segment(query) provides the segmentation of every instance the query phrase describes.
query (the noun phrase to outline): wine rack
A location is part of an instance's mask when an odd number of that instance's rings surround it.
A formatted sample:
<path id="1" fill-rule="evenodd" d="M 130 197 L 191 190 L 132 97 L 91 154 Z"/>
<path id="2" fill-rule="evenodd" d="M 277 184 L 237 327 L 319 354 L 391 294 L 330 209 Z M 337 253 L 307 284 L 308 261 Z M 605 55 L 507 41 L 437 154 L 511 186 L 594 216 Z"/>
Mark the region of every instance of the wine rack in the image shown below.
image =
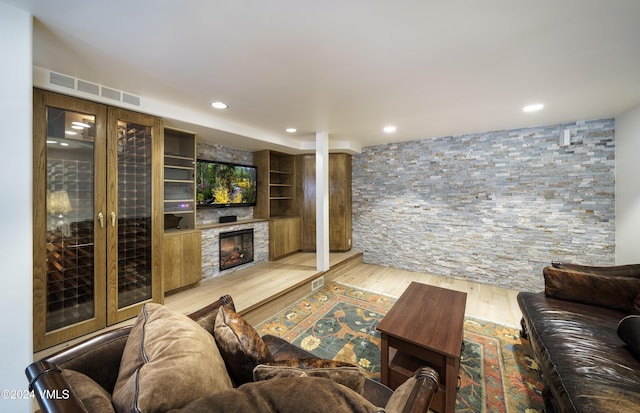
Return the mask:
<path id="1" fill-rule="evenodd" d="M 151 184 L 152 135 L 150 127 L 130 123 L 120 122 L 118 132 L 118 211 L 119 215 L 118 230 L 118 307 L 122 308 L 150 298 L 152 293 L 151 286 L 151 257 L 152 251 L 151 244 L 152 234 L 150 200 L 152 195 Z"/>

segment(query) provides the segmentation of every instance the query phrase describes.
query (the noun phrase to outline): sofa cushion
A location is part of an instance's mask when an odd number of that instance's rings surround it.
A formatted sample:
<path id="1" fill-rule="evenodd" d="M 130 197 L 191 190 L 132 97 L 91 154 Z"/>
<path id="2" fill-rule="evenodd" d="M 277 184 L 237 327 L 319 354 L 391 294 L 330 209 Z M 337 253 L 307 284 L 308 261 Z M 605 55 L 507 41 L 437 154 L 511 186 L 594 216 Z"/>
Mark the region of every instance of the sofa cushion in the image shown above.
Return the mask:
<path id="1" fill-rule="evenodd" d="M 632 277 L 595 274 L 580 271 L 553 267 L 544 267 L 543 273 L 545 281 L 545 294 L 549 297 L 577 302 L 609 308 L 628 313 L 632 312 L 636 298 L 640 293 L 640 278 Z"/>
<path id="2" fill-rule="evenodd" d="M 147 303 L 143 307 L 130 332 L 123 354 L 119 372 L 112 398 L 118 412 L 142 411 L 146 413 L 151 412 L 162 412 L 181 407 L 191 401 L 214 393 L 232 388 L 232 384 L 226 370 L 224 362 L 212 336 L 194 321 L 183 315 L 158 304 Z"/>
<path id="3" fill-rule="evenodd" d="M 80 372 L 69 369 L 62 369 L 62 373 L 79 399 L 85 407 L 88 412 L 107 413 L 115 412 L 111 399 L 111 395 L 101 386 L 88 376 Z"/>
<path id="4" fill-rule="evenodd" d="M 236 389 L 215 394 L 192 402 L 175 412 L 222 413 L 236 412 L 251 413 L 267 413 L 271 412 L 286 413 L 319 412 L 344 413 L 365 413 L 384 412 L 384 409 L 376 407 L 360 395 L 348 388 L 333 382 L 328 379 L 316 377 L 307 377 L 301 378 L 289 377 L 244 384 Z"/>
<path id="5" fill-rule="evenodd" d="M 636 356 L 640 357 L 640 315 L 631 315 L 622 319 L 619 324 L 617 330 L 618 336 L 626 343 L 629 348 Z"/>
<path id="6" fill-rule="evenodd" d="M 273 357 L 262 339 L 252 326 L 248 323 L 239 315 L 229 308 L 222 306 L 219 310 L 216 319 L 214 331 L 215 339 L 226 365 L 230 376 L 236 386 L 253 381 L 253 369 L 259 364 L 263 364 L 273 361 Z"/>
<path id="7" fill-rule="evenodd" d="M 631 314 L 636 315 L 640 315 L 640 293 L 638 293 L 634 300 L 631 312 Z"/>
<path id="8" fill-rule="evenodd" d="M 334 360 L 320 359 L 306 359 L 298 360 L 292 359 L 273 362 L 256 366 L 253 371 L 253 377 L 254 381 L 264 380 L 281 377 L 323 377 L 348 387 L 353 390 L 362 395 L 364 390 L 364 384 L 366 377 L 363 371 L 359 368 L 350 364 Z"/>

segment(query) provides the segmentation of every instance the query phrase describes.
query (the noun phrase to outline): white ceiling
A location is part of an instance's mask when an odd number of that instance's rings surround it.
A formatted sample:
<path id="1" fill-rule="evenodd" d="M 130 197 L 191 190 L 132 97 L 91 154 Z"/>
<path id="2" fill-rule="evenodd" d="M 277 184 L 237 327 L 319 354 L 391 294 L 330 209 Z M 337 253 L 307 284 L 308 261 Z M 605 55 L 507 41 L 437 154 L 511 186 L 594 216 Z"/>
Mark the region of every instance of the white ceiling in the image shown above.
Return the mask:
<path id="1" fill-rule="evenodd" d="M 168 123 L 201 133 L 200 138 L 250 150 L 271 147 L 294 151 L 313 147 L 316 132 L 328 132 L 334 148 L 359 148 L 375 144 L 599 118 L 614 117 L 640 104 L 640 0 L 278 0 L 187 0 L 0 0 L 31 12 L 34 17 L 34 65 L 141 96 L 144 110 L 146 101 L 161 105 Z M 521 107 L 538 101 L 546 105 L 540 113 L 524 114 Z M 211 100 L 223 100 L 231 107 L 219 112 L 207 106 Z M 384 134 L 381 129 L 389 123 L 398 126 L 394 134 Z M 295 126 L 299 131 L 291 136 L 283 130 Z"/>

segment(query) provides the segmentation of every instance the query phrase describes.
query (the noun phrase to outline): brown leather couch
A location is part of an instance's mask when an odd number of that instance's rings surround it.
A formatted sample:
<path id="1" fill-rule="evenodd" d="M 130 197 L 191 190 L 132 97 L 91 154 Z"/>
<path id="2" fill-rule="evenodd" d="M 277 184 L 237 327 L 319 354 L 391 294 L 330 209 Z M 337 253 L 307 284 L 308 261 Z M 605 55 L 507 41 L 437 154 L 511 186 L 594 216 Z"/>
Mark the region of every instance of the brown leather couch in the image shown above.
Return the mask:
<path id="1" fill-rule="evenodd" d="M 640 356 L 637 352 L 638 323 L 623 340 L 618 327 L 622 319 L 637 318 L 631 314 L 640 314 L 640 265 L 598 267 L 554 262 L 543 270 L 545 281 L 545 292 L 519 292 L 517 300 L 522 311 L 522 335 L 528 338 L 536 361 L 540 368 L 545 385 L 544 394 L 546 412 L 618 412 L 623 413 L 640 412 Z M 636 335 L 634 339 L 629 338 L 631 333 Z"/>
<path id="2" fill-rule="evenodd" d="M 28 366 L 26 370 L 30 390 L 33 390 L 42 412 L 78 412 L 87 411 L 78 393 L 81 389 L 74 389 L 61 370 L 74 370 L 88 376 L 110 394 L 114 390 L 126 341 L 132 328 L 129 326 L 106 332 L 44 359 L 35 362 Z M 413 378 L 409 379 L 414 384 L 404 387 L 410 389 L 403 409 L 398 410 L 407 413 L 427 412 L 433 395 L 438 389 L 439 378 L 435 370 L 426 367 L 417 370 Z M 268 335 L 262 338 L 276 361 L 280 360 L 318 358 L 278 337 Z M 394 391 L 378 382 L 367 378 L 364 385 L 363 396 L 374 405 L 384 407 L 391 397 Z M 204 308 L 189 315 L 191 319 L 209 324 L 221 305 L 235 310 L 232 298 L 227 295 Z"/>

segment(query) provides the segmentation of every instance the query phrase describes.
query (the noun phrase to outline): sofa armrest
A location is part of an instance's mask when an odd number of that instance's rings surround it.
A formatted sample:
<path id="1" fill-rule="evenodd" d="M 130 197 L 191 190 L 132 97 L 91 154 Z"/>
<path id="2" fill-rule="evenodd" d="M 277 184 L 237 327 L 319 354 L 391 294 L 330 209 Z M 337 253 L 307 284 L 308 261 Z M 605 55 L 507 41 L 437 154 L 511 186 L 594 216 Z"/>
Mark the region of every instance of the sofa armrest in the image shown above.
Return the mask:
<path id="1" fill-rule="evenodd" d="M 439 376 L 433 368 L 427 367 L 420 367 L 414 374 L 417 380 L 413 387 L 408 400 L 401 413 L 427 413 L 433 397 L 438 390 L 439 386 Z"/>
<path id="2" fill-rule="evenodd" d="M 34 395 L 42 411 L 55 413 L 58 412 L 88 412 L 76 394 L 58 366 L 48 361 L 41 360 L 33 363 L 26 368 L 26 375 L 29 382 L 29 389 Z"/>
<path id="3" fill-rule="evenodd" d="M 264 335 L 262 338 L 274 359 L 276 361 L 295 359 L 301 359 L 318 358 L 318 357 L 309 352 L 298 347 L 279 337 L 271 335 Z"/>
<path id="4" fill-rule="evenodd" d="M 412 377 L 406 381 L 396 389 L 385 407 L 386 411 L 392 413 L 424 413 L 428 412 L 431 402 L 435 394 L 438 390 L 440 381 L 438 373 L 431 367 L 424 366 L 417 369 Z"/>
<path id="5" fill-rule="evenodd" d="M 94 337 L 90 338 L 79 344 L 75 345 L 43 359 L 40 361 L 51 363 L 62 369 L 69 369 L 77 371 L 86 375 L 92 379 L 110 393 L 112 392 L 116 382 L 123 351 L 132 326 L 126 326 L 100 334 Z"/>

